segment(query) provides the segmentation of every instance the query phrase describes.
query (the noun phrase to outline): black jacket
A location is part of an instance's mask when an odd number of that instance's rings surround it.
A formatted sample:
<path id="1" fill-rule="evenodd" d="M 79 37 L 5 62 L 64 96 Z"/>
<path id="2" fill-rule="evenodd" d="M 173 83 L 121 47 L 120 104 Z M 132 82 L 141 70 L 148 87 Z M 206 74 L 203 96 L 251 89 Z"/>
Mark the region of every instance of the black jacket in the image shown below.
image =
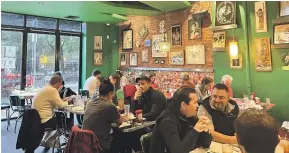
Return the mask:
<path id="1" fill-rule="evenodd" d="M 151 140 L 150 147 L 150 153 L 188 153 L 194 149 L 202 146 L 206 148 L 210 146 L 212 140 L 212 136 L 210 134 L 203 132 L 200 133 L 193 129 L 198 120 L 197 118 L 190 118 L 188 119 L 184 116 L 179 113 L 174 112 L 170 107 L 174 107 L 171 104 L 158 118 L 154 127 Z M 180 109 L 178 106 L 176 109 Z"/>
<path id="2" fill-rule="evenodd" d="M 63 87 L 59 92 L 61 98 L 63 99 L 72 95 L 76 95 L 76 94 L 72 89 L 68 87 L 69 88 Z"/>
<path id="3" fill-rule="evenodd" d="M 34 150 L 40 145 L 42 138 L 44 134 L 44 128 L 42 124 L 41 123 L 41 119 L 36 109 L 29 108 L 27 109 L 26 109 L 24 113 L 23 118 L 20 129 L 18 135 L 16 146 L 16 149 L 22 148 L 24 150 L 28 149 L 30 150 Z"/>
<path id="4" fill-rule="evenodd" d="M 134 110 L 141 109 L 142 109 L 143 113 L 143 117 L 147 119 L 145 120 L 151 121 L 156 120 L 156 119 L 162 112 L 166 107 L 166 99 L 162 92 L 155 90 L 151 87 L 144 93 L 143 93 L 139 100 L 135 101 L 134 102 Z"/>

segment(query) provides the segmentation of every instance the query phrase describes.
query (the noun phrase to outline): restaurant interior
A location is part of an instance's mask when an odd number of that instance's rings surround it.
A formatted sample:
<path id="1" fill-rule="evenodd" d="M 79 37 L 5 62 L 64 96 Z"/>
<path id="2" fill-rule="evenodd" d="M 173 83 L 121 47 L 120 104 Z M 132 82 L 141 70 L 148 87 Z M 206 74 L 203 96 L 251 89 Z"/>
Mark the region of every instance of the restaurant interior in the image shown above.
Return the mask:
<path id="1" fill-rule="evenodd" d="M 53 105 L 53 112 L 61 114 L 59 118 L 61 126 L 54 131 L 61 134 L 50 139 L 61 141 L 60 146 L 54 144 L 48 147 L 43 144 L 44 136 L 35 149 L 36 153 L 45 152 L 76 152 L 72 142 L 73 130 L 90 130 L 90 124 L 85 125 L 89 118 L 86 113 L 90 110 L 89 103 L 95 99 L 86 87 L 87 80 L 93 76 L 96 69 L 104 80 L 109 79 L 115 90 L 114 74 L 119 74 L 122 103 L 115 104 L 121 118 L 126 115 L 130 120 L 119 125 L 110 124 L 112 129 L 124 134 L 120 134 L 116 137 L 128 142 L 132 139 L 123 135 L 136 132 L 145 129 L 151 130 L 137 137 L 141 147 L 140 151 L 128 145 L 121 152 L 163 153 L 153 151 L 151 142 L 157 132 L 161 127 L 161 117 L 157 118 L 163 110 L 162 116 L 175 102 L 179 89 L 188 87 L 183 85 L 186 78 L 194 88 L 204 87 L 204 80 L 210 78 L 207 97 L 213 98 L 214 89 L 224 88 L 230 94 L 229 99 L 234 101 L 239 110 L 239 117 L 250 108 L 261 110 L 273 118 L 277 125 L 280 142 L 276 147 L 275 153 L 289 153 L 289 97 L 289 1 L 1 1 L 1 153 L 17 153 L 23 152 L 23 148 L 18 146 L 19 139 L 24 132 L 20 131 L 25 128 L 27 119 L 26 110 L 34 109 L 40 112 L 35 103 L 48 83 L 50 86 L 57 71 L 66 87 L 77 95 L 63 98 L 69 102 L 63 110 Z M 153 119 L 139 119 L 146 115 L 145 108 L 136 110 L 133 101 L 142 101 L 135 97 L 141 85 L 148 77 L 150 81 L 150 90 L 155 90 L 164 96 L 167 106 Z M 233 143 L 218 141 L 212 133 L 212 142 L 207 149 L 201 149 L 191 146 L 190 153 L 246 153 L 258 153 L 253 151 L 249 152 L 245 145 L 244 150 L 236 144 L 242 145 L 239 139 Z M 101 95 L 105 82 L 98 78 L 101 85 L 97 85 L 98 99 Z M 173 149 L 166 142 L 164 152 L 174 153 Z M 103 146 L 101 137 L 99 153 L 107 153 Z M 66 129 L 68 118 L 72 119 L 72 128 Z M 212 130 L 217 130 L 214 118 L 211 113 L 209 119 L 216 127 Z M 225 146 L 229 144 L 233 151 L 225 152 Z M 147 134 L 151 136 L 148 149 L 146 139 Z M 136 124 L 131 120 L 130 115 L 138 119 Z M 198 101 L 199 109 L 204 105 L 202 101 Z M 182 150 L 177 150 L 178 153 L 189 152 Z M 225 84 L 230 79 L 230 85 Z M 134 93 L 127 92 L 133 89 Z M 119 98 L 116 91 L 115 97 Z M 71 100 L 75 104 L 69 104 Z M 42 123 L 43 119 L 40 113 Z"/>

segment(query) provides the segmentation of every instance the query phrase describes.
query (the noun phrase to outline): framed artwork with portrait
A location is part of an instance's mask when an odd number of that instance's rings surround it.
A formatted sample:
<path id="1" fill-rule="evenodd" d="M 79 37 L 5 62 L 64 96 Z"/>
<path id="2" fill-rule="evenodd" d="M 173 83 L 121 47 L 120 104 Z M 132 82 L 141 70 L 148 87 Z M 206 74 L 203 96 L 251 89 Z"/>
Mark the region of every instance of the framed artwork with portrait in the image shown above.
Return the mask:
<path id="1" fill-rule="evenodd" d="M 232 58 L 230 55 L 230 68 L 235 69 L 241 69 L 242 67 L 242 55 L 238 55 L 237 58 Z"/>
<path id="2" fill-rule="evenodd" d="M 94 60 L 94 65 L 97 66 L 102 66 L 103 64 L 103 59 L 104 61 L 103 57 L 104 59 L 103 52 L 99 51 L 95 51 L 94 54 L 94 58 L 93 62 Z"/>
<path id="3" fill-rule="evenodd" d="M 196 21 L 198 20 L 189 20 L 188 23 L 188 29 L 189 39 L 192 40 L 197 39 L 201 39 L 202 37 L 202 21 L 200 20 Z"/>
<path id="4" fill-rule="evenodd" d="M 255 39 L 255 63 L 256 71 L 272 71 L 271 51 L 270 44 L 270 39 L 268 38 L 258 38 L 260 39 Z"/>
<path id="5" fill-rule="evenodd" d="M 123 35 L 122 40 L 122 49 L 125 50 L 129 50 L 133 49 L 133 30 L 131 29 L 127 29 L 122 31 L 122 37 Z"/>
<path id="6" fill-rule="evenodd" d="M 185 60 L 184 57 L 185 59 L 184 55 L 184 51 L 181 49 L 173 49 L 175 50 L 171 50 L 169 53 L 169 64 L 172 65 L 184 65 Z"/>
<path id="7" fill-rule="evenodd" d="M 94 50 L 102 50 L 102 36 L 94 36 Z"/>
<path id="8" fill-rule="evenodd" d="M 137 64 L 138 62 L 137 63 L 138 58 L 137 54 L 138 55 L 137 53 L 130 53 L 130 66 L 137 66 Z"/>
<path id="9" fill-rule="evenodd" d="M 120 56 L 120 65 L 122 66 L 126 66 L 126 54 L 125 53 L 121 53 Z"/>
<path id="10" fill-rule="evenodd" d="M 255 21 L 256 31 L 257 33 L 262 32 L 267 32 L 267 14 L 266 5 L 266 1 L 258 1 L 260 2 L 255 2 Z"/>
<path id="11" fill-rule="evenodd" d="M 181 25 L 173 25 L 171 28 L 171 35 L 172 33 L 171 38 L 172 46 L 181 46 L 182 44 L 182 36 Z"/>
<path id="12" fill-rule="evenodd" d="M 216 1 L 215 16 L 215 27 L 217 27 L 223 29 L 227 29 L 236 28 L 236 1 Z"/>
<path id="13" fill-rule="evenodd" d="M 142 53 L 141 60 L 142 58 L 142 63 L 148 63 L 149 62 L 148 57 L 149 57 L 148 53 L 148 49 L 144 49 L 143 51 L 142 49 L 141 55 Z"/>

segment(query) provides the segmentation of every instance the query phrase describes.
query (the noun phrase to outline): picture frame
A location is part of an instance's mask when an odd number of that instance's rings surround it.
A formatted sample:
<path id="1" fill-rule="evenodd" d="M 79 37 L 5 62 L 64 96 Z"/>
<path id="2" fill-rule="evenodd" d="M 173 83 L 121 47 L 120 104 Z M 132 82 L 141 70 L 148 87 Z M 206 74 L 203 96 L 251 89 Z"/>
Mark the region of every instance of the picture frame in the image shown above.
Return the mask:
<path id="1" fill-rule="evenodd" d="M 130 54 L 130 66 L 137 66 L 138 64 L 137 60 L 138 62 L 138 54 L 135 52 L 131 53 Z"/>
<path id="2" fill-rule="evenodd" d="M 148 39 L 144 41 L 144 46 L 146 47 L 150 47 L 151 45 L 151 41 L 152 40 Z"/>
<path id="3" fill-rule="evenodd" d="M 205 64 L 205 46 L 203 45 L 192 45 L 190 46 L 186 46 L 185 57 L 186 61 L 185 59 L 186 64 Z"/>
<path id="4" fill-rule="evenodd" d="M 269 31 L 268 30 L 267 25 L 267 16 L 266 1 L 258 1 L 260 2 L 255 2 L 254 6 L 255 8 L 255 25 L 256 33 L 265 32 Z"/>
<path id="5" fill-rule="evenodd" d="M 284 53 L 281 55 L 282 63 L 283 63 L 282 66 L 282 70 L 287 70 L 288 72 L 289 68 L 289 53 Z"/>
<path id="6" fill-rule="evenodd" d="M 277 15 L 278 13 L 278 18 L 287 17 L 289 17 L 289 1 L 279 1 L 278 4 L 278 10 L 277 8 L 278 12 Z"/>
<path id="7" fill-rule="evenodd" d="M 95 66 L 102 66 L 104 63 L 104 55 L 102 51 L 94 51 L 94 55 L 93 58 L 94 56 L 93 60 L 94 58 L 93 63 Z"/>
<path id="8" fill-rule="evenodd" d="M 273 30 L 274 31 L 273 34 L 273 44 L 275 45 L 288 44 L 289 47 L 289 23 L 284 23 L 286 24 L 282 24 L 274 25 Z"/>
<path id="9" fill-rule="evenodd" d="M 226 33 L 225 31 L 221 31 L 219 32 L 214 32 L 213 35 L 213 48 L 222 48 L 223 50 L 224 51 L 225 51 L 226 43 Z"/>
<path id="10" fill-rule="evenodd" d="M 129 50 L 133 49 L 133 30 L 131 29 L 125 29 L 127 30 L 123 30 L 122 33 L 122 49 L 125 50 Z"/>
<path id="11" fill-rule="evenodd" d="M 152 38 L 152 57 L 167 57 L 167 52 L 161 51 L 160 48 L 160 42 L 167 41 L 167 34 L 165 33 L 166 34 L 161 34 L 153 35 Z"/>
<path id="12" fill-rule="evenodd" d="M 182 33 L 181 26 L 182 25 L 179 24 L 171 26 L 171 42 L 172 46 L 181 46 L 182 44 Z"/>
<path id="13" fill-rule="evenodd" d="M 141 55 L 142 59 L 142 63 L 148 63 L 149 62 L 148 58 L 149 60 L 148 49 L 143 49 L 145 50 L 142 50 L 141 54 L 142 52 L 142 57 Z"/>
<path id="14" fill-rule="evenodd" d="M 216 1 L 215 4 L 215 21 L 213 30 L 221 30 L 228 29 L 237 28 L 236 19 L 236 12 L 237 14 L 236 7 L 236 1 Z M 228 12 L 230 12 L 229 13 L 225 15 L 224 12 Z M 226 10 L 224 11 L 224 9 L 228 9 Z"/>
<path id="15" fill-rule="evenodd" d="M 188 34 L 189 40 L 201 39 L 202 37 L 202 20 L 189 20 L 188 23 Z"/>
<path id="16" fill-rule="evenodd" d="M 147 27 L 143 24 L 139 30 L 138 33 L 141 38 L 141 39 L 145 39 L 149 33 L 149 31 Z"/>
<path id="17" fill-rule="evenodd" d="M 125 53 L 121 53 L 120 56 L 120 65 L 122 66 L 126 66 L 126 54 Z"/>
<path id="18" fill-rule="evenodd" d="M 268 38 L 257 38 L 259 39 L 255 39 L 255 65 L 256 71 L 272 71 L 272 61 L 271 56 L 270 39 Z"/>
<path id="19" fill-rule="evenodd" d="M 102 50 L 102 36 L 94 36 L 94 50 Z"/>
<path id="20" fill-rule="evenodd" d="M 235 69 L 241 69 L 242 67 L 242 61 L 243 63 L 242 59 L 242 55 L 238 55 L 237 58 L 232 58 L 230 55 L 230 68 Z"/>
<path id="21" fill-rule="evenodd" d="M 184 65 L 185 63 L 185 58 L 184 51 L 181 49 L 174 49 L 176 50 L 171 50 L 169 53 L 169 64 L 172 65 Z"/>

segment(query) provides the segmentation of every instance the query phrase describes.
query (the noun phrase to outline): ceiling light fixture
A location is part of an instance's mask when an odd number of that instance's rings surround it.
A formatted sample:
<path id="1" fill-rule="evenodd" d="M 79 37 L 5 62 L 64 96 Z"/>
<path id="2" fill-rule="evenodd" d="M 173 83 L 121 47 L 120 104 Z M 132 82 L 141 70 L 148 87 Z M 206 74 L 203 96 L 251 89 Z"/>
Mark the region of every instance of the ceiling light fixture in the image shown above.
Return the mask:
<path id="1" fill-rule="evenodd" d="M 43 5 L 45 3 L 41 2 L 38 2 L 39 5 Z"/>
<path id="2" fill-rule="evenodd" d="M 106 23 L 106 26 L 110 26 L 110 23 Z"/>

